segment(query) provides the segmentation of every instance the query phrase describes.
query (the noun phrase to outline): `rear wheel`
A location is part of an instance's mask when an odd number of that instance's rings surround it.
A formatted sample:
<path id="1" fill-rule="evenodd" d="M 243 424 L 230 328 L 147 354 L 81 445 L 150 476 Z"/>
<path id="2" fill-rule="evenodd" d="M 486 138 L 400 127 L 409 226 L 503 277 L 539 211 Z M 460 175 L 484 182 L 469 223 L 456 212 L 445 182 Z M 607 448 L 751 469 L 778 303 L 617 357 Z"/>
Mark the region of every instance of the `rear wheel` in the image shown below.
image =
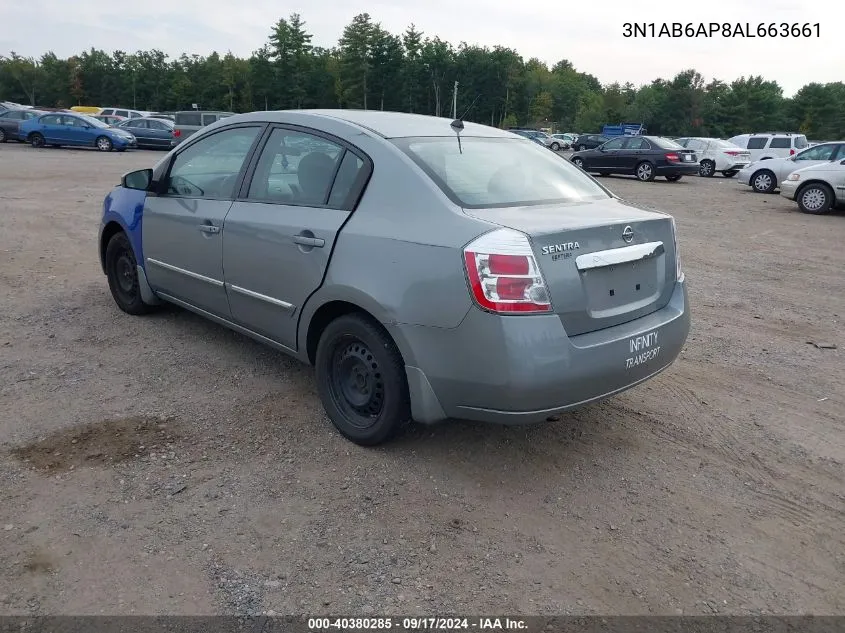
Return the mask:
<path id="1" fill-rule="evenodd" d="M 727 170 L 722 172 L 723 176 L 727 178 L 731 178 L 735 176 L 738 172 L 738 170 Z"/>
<path id="2" fill-rule="evenodd" d="M 654 168 L 652 164 L 646 161 L 640 163 L 636 166 L 635 173 L 638 180 L 645 182 L 649 182 L 654 180 L 655 176 Z"/>
<path id="3" fill-rule="evenodd" d="M 829 213 L 833 205 L 834 196 L 833 192 L 829 186 L 823 183 L 810 183 L 802 188 L 797 192 L 796 199 L 799 208 L 803 213 L 819 215 Z"/>
<path id="4" fill-rule="evenodd" d="M 583 145 L 578 145 L 576 146 L 575 147 L 575 151 L 582 151 L 586 149 L 587 148 Z"/>
<path id="5" fill-rule="evenodd" d="M 106 152 L 112 151 L 113 147 L 113 143 L 108 137 L 104 136 L 99 136 L 95 142 L 97 149 L 101 151 Z"/>
<path id="6" fill-rule="evenodd" d="M 106 272 L 111 293 L 119 308 L 125 312 L 134 315 L 141 315 L 151 311 L 152 307 L 144 303 L 141 296 L 136 260 L 127 236 L 121 231 L 111 237 L 106 248 L 105 258 Z"/>
<path id="7" fill-rule="evenodd" d="M 758 193 L 769 193 L 773 192 L 777 184 L 775 175 L 771 170 L 763 169 L 753 174 L 750 181 L 753 190 Z"/>
<path id="8" fill-rule="evenodd" d="M 394 343 L 380 325 L 360 314 L 350 314 L 339 317 L 327 326 L 319 341 L 315 364 L 318 391 L 326 413 L 339 432 L 354 443 L 366 446 L 377 445 L 391 438 L 411 421 L 410 400 L 403 360 Z"/>
<path id="9" fill-rule="evenodd" d="M 583 160 L 579 157 L 575 157 L 572 161 L 576 166 L 582 169 L 583 169 Z"/>
<path id="10" fill-rule="evenodd" d="M 36 132 L 36 133 L 29 134 L 28 140 L 32 147 L 37 148 L 43 148 L 45 144 L 45 140 L 42 134 Z"/>
<path id="11" fill-rule="evenodd" d="M 551 145 L 551 149 L 554 151 L 559 151 L 560 149 L 560 144 L 556 142 L 553 142 Z"/>
<path id="12" fill-rule="evenodd" d="M 699 175 L 703 177 L 712 177 L 715 172 L 715 163 L 710 160 L 703 160 L 700 164 L 699 171 Z"/>
<path id="13" fill-rule="evenodd" d="M 666 176 L 667 181 L 674 182 L 679 181 L 682 177 L 682 175 L 672 175 L 670 176 Z"/>
<path id="14" fill-rule="evenodd" d="M 6 131 L 2 128 L 0 128 L 0 143 L 5 143 L 7 140 L 7 136 Z"/>

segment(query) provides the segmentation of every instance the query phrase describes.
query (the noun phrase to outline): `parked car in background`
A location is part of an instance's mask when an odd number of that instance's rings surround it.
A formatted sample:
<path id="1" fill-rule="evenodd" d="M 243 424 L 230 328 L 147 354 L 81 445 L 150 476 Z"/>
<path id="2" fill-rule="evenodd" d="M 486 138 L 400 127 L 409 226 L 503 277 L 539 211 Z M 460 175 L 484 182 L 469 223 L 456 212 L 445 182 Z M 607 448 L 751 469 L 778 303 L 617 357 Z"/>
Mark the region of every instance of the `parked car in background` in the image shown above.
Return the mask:
<path id="1" fill-rule="evenodd" d="M 96 115 L 100 114 L 101 108 L 94 106 L 73 106 L 68 110 L 82 114 L 92 115 Z"/>
<path id="2" fill-rule="evenodd" d="M 805 213 L 819 215 L 828 213 L 838 204 L 845 204 L 845 157 L 841 160 L 829 161 L 800 169 L 791 173 L 780 185 L 781 195 L 791 200 L 796 201 L 800 210 Z"/>
<path id="3" fill-rule="evenodd" d="M 94 118 L 103 122 L 111 126 L 115 126 L 126 119 L 122 117 L 105 115 L 89 115 Z"/>
<path id="4" fill-rule="evenodd" d="M 126 130 L 135 136 L 138 147 L 142 147 L 164 149 L 170 149 L 177 144 L 173 134 L 175 123 L 167 119 L 163 119 L 144 117 L 125 120 L 119 123 L 117 127 Z"/>
<path id="5" fill-rule="evenodd" d="M 801 134 L 782 132 L 767 132 L 765 133 L 744 134 L 732 137 L 728 141 L 750 152 L 752 161 L 763 160 L 774 158 L 784 158 L 795 154 L 809 146 L 805 135 Z"/>
<path id="6" fill-rule="evenodd" d="M 13 109 L 0 113 L 0 143 L 4 143 L 8 140 L 19 140 L 19 127 L 22 122 L 44 114 L 43 111 L 31 109 Z"/>
<path id="7" fill-rule="evenodd" d="M 149 114 L 144 118 L 148 118 L 167 119 L 175 122 L 175 112 L 154 112 Z"/>
<path id="8" fill-rule="evenodd" d="M 682 137 L 673 140 L 680 145 L 695 152 L 699 162 L 699 176 L 710 177 L 719 171 L 725 177 L 730 178 L 737 174 L 739 170 L 751 163 L 751 155 L 749 151 L 722 139 L 703 137 Z"/>
<path id="9" fill-rule="evenodd" d="M 100 110 L 99 114 L 106 116 L 118 116 L 124 119 L 131 118 L 139 118 L 145 116 L 146 112 L 135 110 L 121 108 L 107 107 Z"/>
<path id="10" fill-rule="evenodd" d="M 613 396 L 657 375 L 678 358 L 691 324 L 673 217 L 623 202 L 581 170 L 509 132 L 485 126 L 405 113 L 337 109 L 254 112 L 216 122 L 181 144 L 153 168 L 130 173 L 105 197 L 97 251 L 115 303 L 128 314 L 143 314 L 163 300 L 181 306 L 316 366 L 316 388 L 330 419 L 345 438 L 372 446 L 388 439 L 412 419 L 429 424 L 453 418 L 506 423 L 542 422 L 559 413 Z"/>
<path id="11" fill-rule="evenodd" d="M 593 149 L 601 145 L 610 140 L 610 138 L 599 134 L 585 134 L 577 137 L 572 144 L 572 148 L 576 151 L 581 151 L 587 149 Z"/>
<path id="12" fill-rule="evenodd" d="M 673 182 L 680 180 L 683 175 L 693 175 L 698 173 L 699 167 L 695 153 L 682 147 L 670 139 L 652 136 L 627 136 L 615 138 L 594 149 L 577 151 L 570 156 L 570 160 L 585 171 L 605 175 L 614 174 L 635 175 L 640 181 L 652 181 L 659 175 Z"/>
<path id="13" fill-rule="evenodd" d="M 738 182 L 752 187 L 756 193 L 771 193 L 778 189 L 780 183 L 796 170 L 822 163 L 827 163 L 845 158 L 845 141 L 820 144 L 806 149 L 796 155 L 784 158 L 776 158 L 752 162 L 738 173 Z"/>
<path id="14" fill-rule="evenodd" d="M 121 151 L 137 146 L 134 136 L 127 131 L 114 128 L 99 120 L 86 115 L 67 113 L 47 113 L 20 123 L 19 138 L 38 148 L 50 145 L 54 147 L 67 146 L 90 146 L 102 151 Z"/>
<path id="15" fill-rule="evenodd" d="M 174 134 L 177 144 L 182 142 L 199 130 L 206 126 L 214 123 L 220 120 L 235 115 L 231 112 L 213 111 L 203 111 L 192 110 L 176 112 L 174 116 L 175 127 L 174 128 Z"/>
<path id="16" fill-rule="evenodd" d="M 573 135 L 566 133 L 556 133 L 551 136 L 558 141 L 559 145 L 559 149 L 571 149 L 572 144 L 576 137 Z"/>

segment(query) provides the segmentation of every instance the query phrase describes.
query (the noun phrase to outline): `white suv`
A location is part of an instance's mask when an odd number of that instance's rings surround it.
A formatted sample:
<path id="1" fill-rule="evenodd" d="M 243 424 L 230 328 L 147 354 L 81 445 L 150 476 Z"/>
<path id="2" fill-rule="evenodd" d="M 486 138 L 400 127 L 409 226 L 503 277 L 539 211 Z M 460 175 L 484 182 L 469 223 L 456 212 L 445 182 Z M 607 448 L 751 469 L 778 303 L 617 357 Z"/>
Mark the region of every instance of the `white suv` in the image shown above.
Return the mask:
<path id="1" fill-rule="evenodd" d="M 763 160 L 773 158 L 783 158 L 791 156 L 808 147 L 808 142 L 806 136 L 802 134 L 778 132 L 768 132 L 766 133 L 744 134 L 733 137 L 727 140 L 750 152 L 752 161 Z"/>
<path id="2" fill-rule="evenodd" d="M 694 151 L 699 161 L 699 176 L 710 177 L 717 172 L 728 178 L 732 177 L 740 170 L 748 165 L 751 161 L 751 156 L 748 150 L 742 148 L 729 141 L 714 138 L 696 137 L 683 137 L 674 141 L 686 148 Z"/>
<path id="3" fill-rule="evenodd" d="M 781 195 L 797 202 L 800 210 L 805 213 L 820 215 L 828 213 L 835 205 L 845 203 L 845 159 L 836 161 L 821 163 L 794 171 L 780 184 Z"/>

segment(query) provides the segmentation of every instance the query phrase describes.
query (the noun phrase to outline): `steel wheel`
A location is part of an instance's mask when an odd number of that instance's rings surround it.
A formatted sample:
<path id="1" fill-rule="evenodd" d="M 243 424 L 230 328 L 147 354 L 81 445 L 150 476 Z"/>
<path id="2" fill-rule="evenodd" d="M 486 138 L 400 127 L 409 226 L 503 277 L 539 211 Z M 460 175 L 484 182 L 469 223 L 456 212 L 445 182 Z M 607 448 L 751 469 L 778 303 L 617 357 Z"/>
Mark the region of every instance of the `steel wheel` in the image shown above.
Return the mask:
<path id="1" fill-rule="evenodd" d="M 754 174 L 751 180 L 753 190 L 759 193 L 769 193 L 775 189 L 775 178 L 773 173 L 767 169 Z"/>
<path id="2" fill-rule="evenodd" d="M 101 136 L 96 139 L 96 146 L 98 150 L 106 152 L 112 150 L 113 145 L 111 140 L 105 136 Z"/>
<path id="3" fill-rule="evenodd" d="M 336 404 L 343 412 L 351 424 L 360 429 L 367 429 L 374 425 L 384 405 L 384 384 L 378 363 L 365 343 L 350 335 L 346 343 L 335 348 L 330 375 L 330 389 Z"/>
<path id="4" fill-rule="evenodd" d="M 106 270 L 110 291 L 115 302 L 121 310 L 130 314 L 137 315 L 148 313 L 152 308 L 143 302 L 140 289 L 136 260 L 128 239 L 122 231 L 112 236 L 107 246 L 105 256 Z"/>
<path id="5" fill-rule="evenodd" d="M 705 160 L 701 162 L 699 170 L 699 175 L 703 177 L 710 177 L 714 175 L 715 169 L 715 164 L 709 160 Z"/>
<path id="6" fill-rule="evenodd" d="M 797 200 L 799 208 L 802 212 L 810 214 L 825 214 L 831 210 L 833 197 L 832 192 L 826 185 L 820 184 L 810 184 L 801 189 L 797 196 Z"/>
<path id="7" fill-rule="evenodd" d="M 642 162 L 637 166 L 636 171 L 636 176 L 639 180 L 644 182 L 653 180 L 655 176 L 653 167 L 650 163 L 646 162 Z"/>

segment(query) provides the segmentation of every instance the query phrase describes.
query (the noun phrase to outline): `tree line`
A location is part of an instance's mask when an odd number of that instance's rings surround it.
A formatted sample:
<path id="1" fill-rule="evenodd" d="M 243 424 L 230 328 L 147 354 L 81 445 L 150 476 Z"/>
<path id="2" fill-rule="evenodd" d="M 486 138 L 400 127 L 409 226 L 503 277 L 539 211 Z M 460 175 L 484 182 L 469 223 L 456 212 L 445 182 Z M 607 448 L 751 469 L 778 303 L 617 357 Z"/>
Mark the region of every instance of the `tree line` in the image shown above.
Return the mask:
<path id="1" fill-rule="evenodd" d="M 752 75 L 727 83 L 715 79 L 708 82 L 694 69 L 684 70 L 671 79 L 658 78 L 645 85 L 602 83 L 594 76 L 579 71 L 565 58 L 551 67 L 536 58 L 524 59 L 516 50 L 504 46 L 482 47 L 461 43 L 457 47 L 435 36 L 430 38 L 411 25 L 400 36 L 387 31 L 366 12 L 354 17 L 332 49 L 315 46 L 303 18 L 295 13 L 273 25 L 266 43 L 247 58 L 215 52 L 207 56 L 183 54 L 174 59 L 159 50 L 108 53 L 94 48 L 62 60 L 50 51 L 36 59 L 18 55 L 0 56 L 0 99 L 35 105 L 66 108 L 75 105 L 121 106 L 156 111 L 198 108 L 240 112 L 268 109 L 309 108 L 357 108 L 390 110 L 446 116 L 451 115 L 454 85 L 457 81 L 457 111 L 468 120 L 504 127 L 518 125 L 551 126 L 560 131 L 596 132 L 605 123 L 644 122 L 654 134 L 728 137 L 736 133 L 772 130 L 799 131 L 816 140 L 845 138 L 845 83 L 807 84 L 789 99 L 777 82 Z"/>

